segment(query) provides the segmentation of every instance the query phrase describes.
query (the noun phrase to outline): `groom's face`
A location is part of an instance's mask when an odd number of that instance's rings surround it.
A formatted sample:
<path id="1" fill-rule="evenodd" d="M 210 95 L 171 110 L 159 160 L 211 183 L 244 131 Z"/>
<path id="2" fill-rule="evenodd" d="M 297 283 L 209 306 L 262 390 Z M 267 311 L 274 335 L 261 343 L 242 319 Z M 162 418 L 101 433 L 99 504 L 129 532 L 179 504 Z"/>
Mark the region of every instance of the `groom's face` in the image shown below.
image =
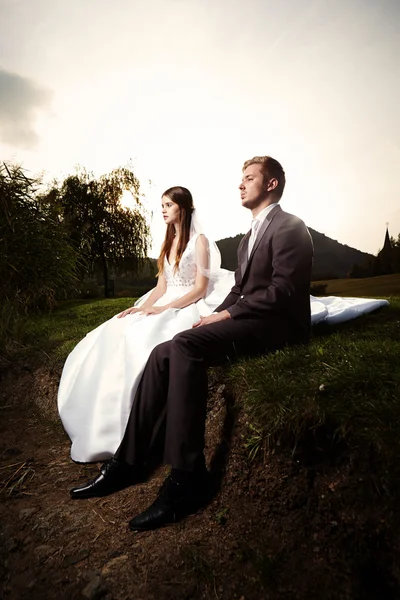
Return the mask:
<path id="1" fill-rule="evenodd" d="M 262 165 L 256 163 L 248 166 L 243 173 L 242 181 L 239 186 L 242 203 L 243 206 L 250 209 L 254 209 L 267 198 L 268 194 L 267 185 L 265 184 L 263 174 L 261 170 Z"/>

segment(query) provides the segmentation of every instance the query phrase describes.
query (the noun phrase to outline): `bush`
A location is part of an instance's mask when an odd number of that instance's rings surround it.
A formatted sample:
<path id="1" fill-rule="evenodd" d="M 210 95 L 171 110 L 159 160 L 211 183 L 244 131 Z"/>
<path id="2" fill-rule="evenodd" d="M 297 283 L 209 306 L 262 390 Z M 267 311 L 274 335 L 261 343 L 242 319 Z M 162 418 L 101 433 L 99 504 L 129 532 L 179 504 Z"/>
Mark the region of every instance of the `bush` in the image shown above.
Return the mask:
<path id="1" fill-rule="evenodd" d="M 50 203 L 42 203 L 38 191 L 41 180 L 28 178 L 20 166 L 2 164 L 0 169 L 0 302 L 2 310 L 1 343 L 5 343 L 7 338 L 17 333 L 19 317 L 32 312 L 47 311 L 55 306 L 57 299 L 66 299 L 77 284 L 77 255 L 67 241 L 64 229 L 58 218 L 56 208 Z"/>
<path id="2" fill-rule="evenodd" d="M 97 284 L 97 282 L 92 279 L 86 279 L 79 285 L 79 297 L 87 299 L 93 299 L 101 297 L 104 293 L 101 286 Z"/>

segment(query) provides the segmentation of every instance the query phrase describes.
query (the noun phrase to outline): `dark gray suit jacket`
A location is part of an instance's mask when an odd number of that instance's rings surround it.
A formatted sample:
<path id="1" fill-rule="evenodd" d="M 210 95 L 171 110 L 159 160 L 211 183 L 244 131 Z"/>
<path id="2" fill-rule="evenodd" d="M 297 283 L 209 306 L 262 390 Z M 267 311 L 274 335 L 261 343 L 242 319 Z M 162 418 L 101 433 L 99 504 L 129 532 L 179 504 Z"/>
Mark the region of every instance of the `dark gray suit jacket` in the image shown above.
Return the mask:
<path id="1" fill-rule="evenodd" d="M 235 284 L 226 298 L 216 311 L 228 310 L 233 319 L 250 318 L 268 322 L 269 330 L 278 344 L 307 342 L 310 335 L 310 287 L 313 251 L 311 236 L 303 221 L 297 217 L 285 212 L 278 205 L 272 209 L 259 229 L 250 257 L 248 259 L 248 244 L 250 232 L 242 239 L 238 249 L 238 267 L 235 273 Z"/>

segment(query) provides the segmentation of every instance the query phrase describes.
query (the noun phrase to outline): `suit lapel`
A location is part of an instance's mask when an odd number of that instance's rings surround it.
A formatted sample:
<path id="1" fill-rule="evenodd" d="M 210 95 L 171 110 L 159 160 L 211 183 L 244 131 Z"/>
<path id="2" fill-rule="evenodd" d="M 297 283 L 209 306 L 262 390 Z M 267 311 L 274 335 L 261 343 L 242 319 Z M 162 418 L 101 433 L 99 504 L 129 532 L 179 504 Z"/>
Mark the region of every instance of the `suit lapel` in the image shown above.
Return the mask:
<path id="1" fill-rule="evenodd" d="M 259 244 L 267 229 L 271 223 L 274 216 L 278 212 L 282 210 L 280 206 L 278 205 L 271 210 L 268 214 L 258 231 L 256 239 L 252 249 L 251 255 L 247 259 L 248 242 L 248 238 L 245 247 L 246 251 L 241 261 L 241 273 L 243 278 L 245 272 Z M 250 231 L 247 235 L 250 237 Z"/>
<path id="2" fill-rule="evenodd" d="M 239 261 L 239 263 L 242 279 L 247 265 L 248 259 L 248 245 L 251 232 L 251 229 L 245 236 L 242 241 L 241 255 Z"/>

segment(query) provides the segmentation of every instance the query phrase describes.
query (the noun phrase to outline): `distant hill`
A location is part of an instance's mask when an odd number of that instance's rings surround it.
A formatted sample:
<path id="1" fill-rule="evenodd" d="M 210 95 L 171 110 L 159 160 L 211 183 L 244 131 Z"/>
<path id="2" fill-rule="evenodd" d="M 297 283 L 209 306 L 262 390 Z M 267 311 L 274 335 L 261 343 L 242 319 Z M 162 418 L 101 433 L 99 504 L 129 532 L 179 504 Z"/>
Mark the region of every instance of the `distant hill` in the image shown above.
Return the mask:
<path id="1" fill-rule="evenodd" d="M 364 264 L 374 257 L 371 254 L 365 253 L 341 243 L 328 237 L 321 233 L 309 228 L 314 244 L 313 280 L 335 278 L 345 278 L 355 264 Z"/>
<path id="2" fill-rule="evenodd" d="M 364 264 L 373 256 L 338 242 L 310 228 L 309 229 L 314 245 L 314 257 L 312 279 L 317 280 L 339 278 L 345 278 L 355 264 Z M 237 249 L 240 241 L 244 234 L 239 234 L 234 237 L 226 238 L 216 241 L 222 255 L 222 266 L 227 269 L 231 270 L 235 270 L 237 265 Z"/>

